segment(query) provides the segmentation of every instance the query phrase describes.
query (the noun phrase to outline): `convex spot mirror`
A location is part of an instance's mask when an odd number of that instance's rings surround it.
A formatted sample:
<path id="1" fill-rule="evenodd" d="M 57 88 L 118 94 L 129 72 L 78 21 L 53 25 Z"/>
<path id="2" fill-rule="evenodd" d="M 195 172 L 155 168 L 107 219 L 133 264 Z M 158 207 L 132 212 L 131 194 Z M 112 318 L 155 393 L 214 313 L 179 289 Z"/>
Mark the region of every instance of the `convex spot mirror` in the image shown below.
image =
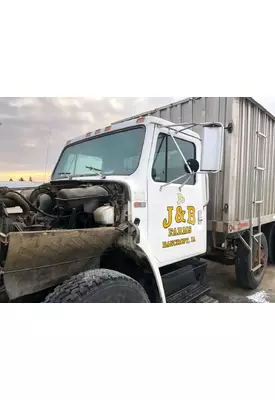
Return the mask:
<path id="1" fill-rule="evenodd" d="M 190 171 L 188 168 L 189 165 L 189 169 L 190 167 L 192 173 L 194 173 L 198 172 L 198 171 L 200 167 L 199 162 L 195 159 L 190 159 L 187 161 L 188 167 L 185 163 L 185 171 L 186 173 L 190 173 Z"/>

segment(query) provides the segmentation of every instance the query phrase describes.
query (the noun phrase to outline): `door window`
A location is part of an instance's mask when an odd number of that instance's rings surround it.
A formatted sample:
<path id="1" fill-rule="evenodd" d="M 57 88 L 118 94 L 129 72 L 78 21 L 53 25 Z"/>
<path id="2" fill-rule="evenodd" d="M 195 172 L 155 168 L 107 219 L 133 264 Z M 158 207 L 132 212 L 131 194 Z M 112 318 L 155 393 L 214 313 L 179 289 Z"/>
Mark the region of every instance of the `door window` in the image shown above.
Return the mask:
<path id="1" fill-rule="evenodd" d="M 157 182 L 164 182 L 162 183 L 170 182 L 175 179 L 185 174 L 185 164 L 172 138 L 168 135 L 161 133 L 157 140 L 156 153 L 155 153 L 153 166 L 152 175 L 153 180 Z M 196 158 L 196 149 L 194 144 L 188 141 L 179 138 L 175 138 L 176 142 L 187 160 Z M 194 175 L 188 180 L 187 185 L 195 185 L 196 181 L 196 176 Z M 175 183 L 182 184 L 186 180 L 186 176 Z"/>

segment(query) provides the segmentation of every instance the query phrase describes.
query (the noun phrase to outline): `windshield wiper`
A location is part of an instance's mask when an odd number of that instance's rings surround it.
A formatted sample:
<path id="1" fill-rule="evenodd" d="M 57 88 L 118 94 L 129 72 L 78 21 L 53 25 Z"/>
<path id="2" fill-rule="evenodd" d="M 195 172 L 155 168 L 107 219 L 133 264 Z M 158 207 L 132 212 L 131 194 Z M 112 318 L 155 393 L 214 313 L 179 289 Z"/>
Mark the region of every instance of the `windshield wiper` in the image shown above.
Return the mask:
<path id="1" fill-rule="evenodd" d="M 60 175 L 66 175 L 64 176 L 68 177 L 72 174 L 69 172 L 61 172 L 57 174 Z"/>
<path id="2" fill-rule="evenodd" d="M 100 169 L 98 169 L 92 166 L 86 166 L 85 168 L 89 169 L 90 170 L 98 171 L 98 172 L 102 173 L 102 170 Z"/>
<path id="3" fill-rule="evenodd" d="M 105 177 L 105 175 L 103 174 L 101 169 L 98 169 L 92 166 L 87 166 L 85 167 L 91 171 L 95 171 L 96 175 L 103 177 Z"/>

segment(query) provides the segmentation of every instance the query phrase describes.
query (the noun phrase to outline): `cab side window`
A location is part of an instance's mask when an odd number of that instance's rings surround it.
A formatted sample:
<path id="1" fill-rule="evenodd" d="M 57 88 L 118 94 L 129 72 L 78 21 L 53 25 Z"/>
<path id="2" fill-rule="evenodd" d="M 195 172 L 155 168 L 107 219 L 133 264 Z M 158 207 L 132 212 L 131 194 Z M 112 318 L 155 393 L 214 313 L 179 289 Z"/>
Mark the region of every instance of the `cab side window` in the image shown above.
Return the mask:
<path id="1" fill-rule="evenodd" d="M 172 138 L 168 135 L 161 133 L 157 140 L 157 144 L 154 159 L 152 173 L 152 177 L 154 181 L 166 183 L 171 181 L 185 174 L 185 164 Z M 196 158 L 196 150 L 194 144 L 183 139 L 175 138 L 176 142 L 187 160 Z M 187 185 L 195 185 L 196 179 L 195 175 L 189 179 Z M 180 184 L 184 182 L 187 177 L 180 179 L 174 183 Z"/>

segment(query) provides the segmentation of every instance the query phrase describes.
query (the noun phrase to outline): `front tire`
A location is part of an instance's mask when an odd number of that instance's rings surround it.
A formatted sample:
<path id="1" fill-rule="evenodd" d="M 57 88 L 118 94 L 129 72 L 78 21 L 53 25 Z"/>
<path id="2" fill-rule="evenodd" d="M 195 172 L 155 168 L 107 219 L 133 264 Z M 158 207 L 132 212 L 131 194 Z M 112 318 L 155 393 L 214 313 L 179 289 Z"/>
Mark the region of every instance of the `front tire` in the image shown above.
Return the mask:
<path id="1" fill-rule="evenodd" d="M 45 303 L 150 303 L 149 299 L 144 289 L 138 282 L 123 274 L 110 270 L 100 269 L 83 272 L 73 277 L 59 286 L 45 299 Z"/>
<path id="2" fill-rule="evenodd" d="M 262 267 L 254 272 L 250 268 L 250 253 L 241 240 L 236 253 L 235 266 L 236 278 L 241 287 L 248 289 L 255 290 L 261 283 L 263 279 L 266 270 L 268 257 L 268 246 L 266 236 L 262 233 L 261 242 L 261 253 L 260 260 Z M 253 260 L 253 264 L 255 267 L 258 263 L 258 246 L 254 239 L 253 242 L 253 248 L 252 252 Z M 249 242 L 249 233 L 246 231 L 243 237 L 248 244 Z"/>

